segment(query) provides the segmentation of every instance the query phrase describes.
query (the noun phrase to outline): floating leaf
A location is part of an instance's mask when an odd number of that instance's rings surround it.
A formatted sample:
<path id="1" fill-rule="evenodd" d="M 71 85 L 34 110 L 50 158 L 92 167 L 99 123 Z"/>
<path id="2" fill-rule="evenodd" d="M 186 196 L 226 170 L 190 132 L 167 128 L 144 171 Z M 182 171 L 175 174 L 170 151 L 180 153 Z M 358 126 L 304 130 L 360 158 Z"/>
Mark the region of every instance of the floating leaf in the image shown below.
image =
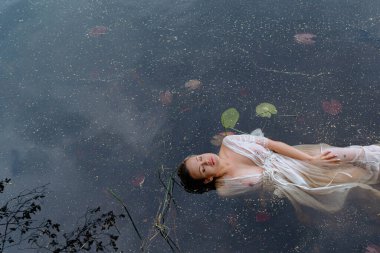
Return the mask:
<path id="1" fill-rule="evenodd" d="M 342 110 L 342 105 L 338 100 L 332 99 L 329 101 L 323 101 L 322 103 L 322 107 L 324 111 L 325 112 L 329 114 L 334 116 L 339 114 Z"/>
<path id="2" fill-rule="evenodd" d="M 143 185 L 145 181 L 145 176 L 143 175 L 139 175 L 137 176 L 131 181 L 133 186 L 138 187 L 140 187 L 140 189 Z"/>
<path id="3" fill-rule="evenodd" d="M 160 92 L 159 96 L 159 100 L 163 106 L 166 106 L 172 103 L 173 98 L 173 94 L 168 90 Z"/>
<path id="4" fill-rule="evenodd" d="M 229 108 L 222 113 L 221 118 L 221 122 L 224 128 L 234 128 L 239 118 L 239 112 L 234 108 Z"/>
<path id="5" fill-rule="evenodd" d="M 224 138 L 227 136 L 236 134 L 233 132 L 227 131 L 229 132 L 221 132 L 213 136 L 211 140 L 210 141 L 211 144 L 215 146 L 221 146 Z"/>
<path id="6" fill-rule="evenodd" d="M 99 37 L 104 35 L 108 33 L 110 29 L 108 27 L 101 25 L 93 27 L 87 32 L 86 36 L 89 37 Z"/>
<path id="7" fill-rule="evenodd" d="M 270 214 L 264 211 L 258 211 L 260 212 L 256 213 L 255 220 L 256 218 L 256 222 L 265 222 L 271 219 L 271 218 Z"/>
<path id="8" fill-rule="evenodd" d="M 191 79 L 193 80 L 190 80 L 185 83 L 185 87 L 189 90 L 195 90 L 199 88 L 200 88 L 201 84 L 202 85 L 201 81 L 196 79 Z"/>
<path id="9" fill-rule="evenodd" d="M 257 116 L 270 118 L 273 114 L 277 114 L 277 110 L 275 106 L 273 104 L 267 103 L 260 103 L 256 108 L 256 114 Z"/>

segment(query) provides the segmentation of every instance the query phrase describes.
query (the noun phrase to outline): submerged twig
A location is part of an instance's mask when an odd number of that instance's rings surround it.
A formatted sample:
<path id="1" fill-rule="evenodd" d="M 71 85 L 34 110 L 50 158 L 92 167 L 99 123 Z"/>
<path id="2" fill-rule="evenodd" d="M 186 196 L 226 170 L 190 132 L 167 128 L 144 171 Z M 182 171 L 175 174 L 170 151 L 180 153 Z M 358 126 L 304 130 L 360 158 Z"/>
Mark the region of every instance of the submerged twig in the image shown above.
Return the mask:
<path id="1" fill-rule="evenodd" d="M 141 235 L 137 228 L 137 226 L 136 226 L 128 209 L 127 208 L 126 204 L 121 200 L 121 198 L 116 195 L 112 190 L 108 188 L 107 191 L 122 205 L 128 216 L 140 240 L 143 240 Z"/>

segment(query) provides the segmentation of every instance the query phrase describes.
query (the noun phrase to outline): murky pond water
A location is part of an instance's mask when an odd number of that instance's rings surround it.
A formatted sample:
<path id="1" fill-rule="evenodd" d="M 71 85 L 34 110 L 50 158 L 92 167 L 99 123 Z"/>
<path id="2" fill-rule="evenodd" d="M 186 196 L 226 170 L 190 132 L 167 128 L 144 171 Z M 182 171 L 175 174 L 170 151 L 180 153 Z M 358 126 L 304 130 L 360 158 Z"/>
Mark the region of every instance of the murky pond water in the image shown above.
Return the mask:
<path id="1" fill-rule="evenodd" d="M 69 243 L 75 251 L 95 251 L 97 243 L 100 251 L 114 252 L 112 241 L 116 242 L 119 252 L 139 252 L 141 244 L 145 252 L 364 252 L 367 245 L 380 245 L 380 214 L 368 214 L 364 200 L 351 199 L 340 213 L 329 215 L 313 211 L 300 218 L 286 199 L 267 201 L 265 214 L 261 209 L 259 193 L 228 199 L 221 198 L 214 192 L 201 195 L 188 194 L 175 183 L 173 190 L 173 202 L 168 210 L 163 210 L 168 179 L 182 159 L 190 154 L 219 151 L 212 143 L 213 136 L 224 130 L 220 122 L 221 113 L 232 106 L 241 113 L 237 128 L 246 132 L 262 127 L 267 137 L 294 145 L 302 143 L 328 143 L 335 146 L 368 145 L 380 141 L 380 3 L 376 1 L 294 1 L 286 0 L 250 1 L 116 0 L 108 1 L 92 0 L 60 1 L 38 0 L 15 0 L 0 2 L 0 113 L 1 117 L 0 180 L 11 179 L 0 196 L 0 207 L 8 203 L 9 212 L 2 208 L 0 219 L 0 247 L 5 252 L 47 252 L 56 248 L 68 253 Z M 276 106 L 279 115 L 269 119 L 256 116 L 255 107 L 264 101 Z M 21 212 L 34 201 L 40 208 Z M 49 218 L 59 229 L 46 223 Z M 20 237 L 21 229 L 29 227 Z M 134 227 L 127 213 L 133 218 Z M 33 242 L 33 235 L 40 236 Z M 12 224 L 16 230 L 8 230 Z M 87 230 L 93 224 L 95 230 Z"/>

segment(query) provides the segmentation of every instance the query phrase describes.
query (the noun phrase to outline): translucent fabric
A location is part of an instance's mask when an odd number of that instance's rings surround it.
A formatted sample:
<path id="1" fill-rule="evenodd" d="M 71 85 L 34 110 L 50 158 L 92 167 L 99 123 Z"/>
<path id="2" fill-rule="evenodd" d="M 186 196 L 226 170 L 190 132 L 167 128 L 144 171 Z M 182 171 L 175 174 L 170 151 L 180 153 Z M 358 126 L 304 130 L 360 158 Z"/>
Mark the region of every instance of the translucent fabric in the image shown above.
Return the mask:
<path id="1" fill-rule="evenodd" d="M 335 212 L 342 208 L 346 199 L 348 193 L 351 189 L 359 187 L 376 197 L 380 200 L 380 191 L 370 186 L 380 183 L 379 173 L 380 169 L 380 146 L 376 145 L 366 146 L 351 146 L 343 148 L 333 147 L 326 144 L 304 145 L 293 146 L 311 155 L 319 154 L 326 150 L 330 150 L 339 156 L 342 162 L 338 165 L 324 166 L 317 166 L 312 164 L 275 153 L 267 148 L 267 138 L 262 136 L 244 135 L 233 135 L 225 137 L 222 144 L 233 151 L 248 158 L 258 166 L 264 169 L 262 173 L 258 174 L 252 174 L 240 177 L 225 179 L 218 179 L 216 186 L 219 194 L 223 196 L 230 196 L 264 188 L 271 191 L 276 195 L 280 197 L 286 196 L 297 209 L 301 205 L 329 212 Z"/>

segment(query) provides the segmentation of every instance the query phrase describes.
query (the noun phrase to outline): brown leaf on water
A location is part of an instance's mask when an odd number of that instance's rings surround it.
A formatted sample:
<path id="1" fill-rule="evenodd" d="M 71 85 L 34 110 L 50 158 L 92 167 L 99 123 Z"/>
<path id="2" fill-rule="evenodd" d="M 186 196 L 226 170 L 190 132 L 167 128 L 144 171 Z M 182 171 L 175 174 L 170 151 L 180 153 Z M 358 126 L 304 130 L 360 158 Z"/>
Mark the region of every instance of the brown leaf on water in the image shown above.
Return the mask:
<path id="1" fill-rule="evenodd" d="M 215 146 L 221 146 L 224 138 L 229 135 L 233 135 L 236 133 L 232 132 L 221 132 L 213 136 L 211 140 L 210 141 L 211 144 Z"/>
<path id="2" fill-rule="evenodd" d="M 201 84 L 202 85 L 201 81 L 196 79 L 194 79 L 187 81 L 185 84 L 185 88 L 187 88 L 189 90 L 195 90 L 199 88 L 200 88 Z"/>
<path id="3" fill-rule="evenodd" d="M 160 92 L 159 96 L 159 100 L 163 106 L 167 106 L 171 104 L 173 99 L 173 94 L 168 90 Z"/>

